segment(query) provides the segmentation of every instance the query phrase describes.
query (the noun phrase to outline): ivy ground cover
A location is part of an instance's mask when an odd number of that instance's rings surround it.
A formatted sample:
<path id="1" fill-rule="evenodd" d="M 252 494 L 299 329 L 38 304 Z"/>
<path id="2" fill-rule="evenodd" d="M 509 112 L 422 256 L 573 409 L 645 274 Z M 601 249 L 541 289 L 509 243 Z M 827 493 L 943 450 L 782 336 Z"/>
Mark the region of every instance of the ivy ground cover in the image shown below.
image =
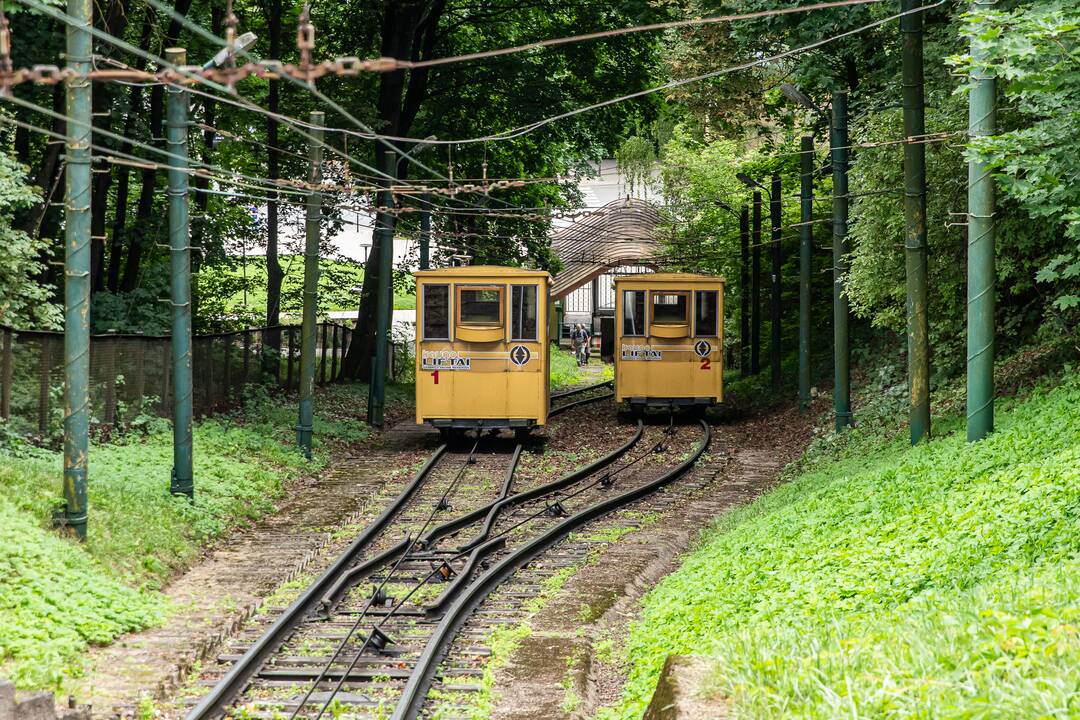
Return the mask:
<path id="1" fill-rule="evenodd" d="M 668 653 L 708 655 L 714 665 L 705 692 L 735 718 L 1040 718 L 1080 716 L 1080 381 L 1073 377 L 1020 401 L 999 403 L 997 431 L 981 443 L 967 444 L 960 419 L 939 423 L 933 442 L 910 449 L 904 431 L 887 440 L 881 431 L 856 430 L 843 439 L 819 443 L 783 485 L 751 505 L 721 518 L 683 565 L 646 596 L 625 648 L 631 675 L 620 703 L 599 713 L 604 718 L 639 718 L 648 701 Z"/>
<path id="2" fill-rule="evenodd" d="M 149 420 L 145 433 L 134 434 L 111 444 L 92 446 L 89 464 L 89 533 L 84 545 L 64 538 L 48 527 L 60 491 L 61 459 L 59 453 L 35 449 L 20 443 L 0 443 L 0 676 L 14 681 L 22 688 L 55 688 L 82 670 L 80 657 L 89 645 L 108 644 L 120 635 L 160 623 L 170 611 L 158 589 L 173 575 L 193 563 L 207 544 L 231 530 L 273 512 L 288 480 L 319 469 L 327 459 L 325 440 L 359 440 L 367 429 L 354 418 L 361 386 L 335 386 L 320 391 L 315 431 L 316 459 L 307 463 L 294 448 L 296 406 L 291 399 L 270 400 L 261 391 L 252 396 L 243 412 L 197 423 L 194 431 L 196 496 L 193 504 L 167 493 L 172 460 L 171 429 L 164 421 Z"/>

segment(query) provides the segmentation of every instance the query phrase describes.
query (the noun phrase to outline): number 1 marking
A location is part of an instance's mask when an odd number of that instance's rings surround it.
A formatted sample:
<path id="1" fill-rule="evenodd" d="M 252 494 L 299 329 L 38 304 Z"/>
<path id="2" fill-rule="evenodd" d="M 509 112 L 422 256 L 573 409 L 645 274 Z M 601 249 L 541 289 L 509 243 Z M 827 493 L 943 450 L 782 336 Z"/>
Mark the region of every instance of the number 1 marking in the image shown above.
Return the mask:
<path id="1" fill-rule="evenodd" d="M 437 385 L 439 384 L 439 372 L 440 371 L 436 370 L 431 372 L 431 376 L 432 376 L 434 380 L 434 384 Z"/>

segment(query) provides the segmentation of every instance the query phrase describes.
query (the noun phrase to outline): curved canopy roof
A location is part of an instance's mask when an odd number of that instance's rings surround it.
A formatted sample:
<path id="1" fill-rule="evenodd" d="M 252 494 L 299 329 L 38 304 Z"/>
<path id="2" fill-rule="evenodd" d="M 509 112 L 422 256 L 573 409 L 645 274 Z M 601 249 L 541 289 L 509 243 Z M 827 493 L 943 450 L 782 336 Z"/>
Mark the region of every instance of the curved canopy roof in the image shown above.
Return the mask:
<path id="1" fill-rule="evenodd" d="M 651 265 L 656 251 L 655 231 L 660 219 L 656 207 L 646 201 L 630 198 L 620 198 L 552 234 L 552 248 L 564 267 L 553 280 L 551 295 L 553 299 L 559 299 L 618 265 Z"/>

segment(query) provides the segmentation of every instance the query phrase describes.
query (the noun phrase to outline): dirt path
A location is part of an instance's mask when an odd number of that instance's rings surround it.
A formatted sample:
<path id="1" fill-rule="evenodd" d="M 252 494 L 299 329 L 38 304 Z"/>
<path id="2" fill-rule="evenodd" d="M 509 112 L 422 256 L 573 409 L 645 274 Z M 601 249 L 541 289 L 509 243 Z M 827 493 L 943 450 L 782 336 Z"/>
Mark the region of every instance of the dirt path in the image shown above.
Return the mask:
<path id="1" fill-rule="evenodd" d="M 163 626 L 122 637 L 108 647 L 95 649 L 90 655 L 91 671 L 76 683 L 75 696 L 92 704 L 95 717 L 129 717 L 135 714 L 141 698 L 159 699 L 171 695 L 191 668 L 213 654 L 277 587 L 319 564 L 331 548 L 346 544 L 352 536 L 343 531 L 353 525 L 365 525 L 382 509 L 371 501 L 385 485 L 405 483 L 413 467 L 426 458 L 435 443 L 432 434 L 406 420 L 378 438 L 378 447 L 371 441 L 352 448 L 317 476 L 293 485 L 278 512 L 262 521 L 255 529 L 236 534 L 212 550 L 204 560 L 173 581 L 163 593 L 175 609 Z"/>
<path id="2" fill-rule="evenodd" d="M 812 419 L 824 408 L 823 404 L 804 416 L 792 407 L 764 418 L 716 427 L 710 454 L 714 460 L 695 472 L 702 473 L 714 468 L 704 488 L 666 513 L 662 519 L 607 546 L 598 560 L 569 580 L 557 596 L 530 620 L 532 631 L 522 642 L 506 666 L 496 671 L 493 693 L 495 704 L 491 717 L 497 720 L 530 720 L 536 718 L 578 718 L 591 716 L 597 709 L 618 699 L 627 669 L 617 662 L 611 649 L 624 641 L 640 597 L 679 565 L 681 556 L 694 542 L 703 528 L 725 510 L 747 503 L 774 485 L 781 468 L 799 456 L 811 438 Z"/>

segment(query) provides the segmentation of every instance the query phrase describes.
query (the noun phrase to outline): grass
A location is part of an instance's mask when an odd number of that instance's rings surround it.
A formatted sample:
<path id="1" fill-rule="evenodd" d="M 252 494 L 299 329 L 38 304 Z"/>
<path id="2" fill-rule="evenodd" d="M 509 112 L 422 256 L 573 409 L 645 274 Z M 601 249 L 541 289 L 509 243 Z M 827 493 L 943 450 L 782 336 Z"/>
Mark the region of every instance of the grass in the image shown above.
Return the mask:
<path id="1" fill-rule="evenodd" d="M 1080 416 L 1080 381 L 1072 374 L 1058 386 L 1040 388 L 1024 401 L 1000 401 L 996 432 L 981 443 L 967 444 L 959 416 L 937 421 L 934 441 L 911 449 L 897 420 L 888 430 L 880 425 L 821 440 L 782 485 L 746 508 L 727 514 L 704 535 L 701 547 L 644 599 L 640 617 L 632 626 L 625 654 L 631 659 L 630 678 L 619 703 L 600 712 L 600 718 L 640 718 L 668 654 L 703 654 L 712 658 L 713 668 L 707 690 L 714 700 L 727 703 L 732 717 L 777 718 L 893 718 L 1074 717 L 1080 714 Z"/>
<path id="2" fill-rule="evenodd" d="M 150 434 L 91 448 L 89 470 L 89 534 L 84 545 L 68 540 L 49 529 L 49 520 L 60 491 L 61 455 L 12 442 L 0 443 L 0 673 L 24 688 L 54 688 L 83 669 L 78 657 L 90 645 L 107 644 L 121 634 L 159 624 L 169 611 L 159 590 L 169 578 L 195 561 L 206 544 L 273 511 L 289 481 L 326 465 L 330 442 L 355 441 L 367 435 L 367 427 L 353 417 L 363 386 L 330 386 L 316 396 L 315 460 L 307 462 L 294 449 L 296 407 L 294 398 L 270 399 L 262 389 L 252 392 L 242 412 L 198 422 L 194 431 L 196 496 L 194 504 L 167 494 L 172 458 L 171 431 L 157 422 Z"/>
<path id="3" fill-rule="evenodd" d="M 588 372 L 579 367 L 573 354 L 559 349 L 552 349 L 550 356 L 549 374 L 550 378 L 550 388 L 554 391 L 589 382 L 600 382 L 613 379 L 614 375 L 614 366 L 609 364 L 604 366 L 600 374 Z"/>

